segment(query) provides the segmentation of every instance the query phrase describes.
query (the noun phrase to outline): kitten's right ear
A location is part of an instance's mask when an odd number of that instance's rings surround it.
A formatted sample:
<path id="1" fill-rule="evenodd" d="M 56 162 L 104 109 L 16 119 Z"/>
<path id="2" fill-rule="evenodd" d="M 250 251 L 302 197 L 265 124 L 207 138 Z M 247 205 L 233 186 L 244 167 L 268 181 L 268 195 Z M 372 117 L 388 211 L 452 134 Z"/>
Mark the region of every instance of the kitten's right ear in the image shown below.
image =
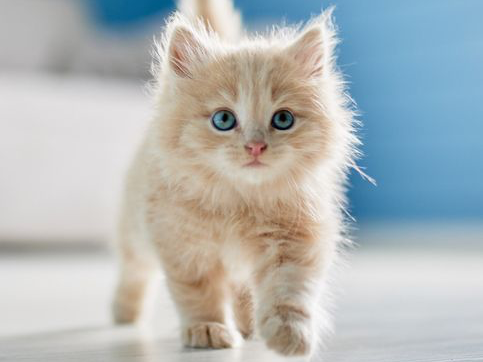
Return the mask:
<path id="1" fill-rule="evenodd" d="M 184 26 L 177 26 L 171 33 L 168 50 L 168 60 L 170 68 L 180 77 L 191 77 L 194 66 L 201 61 L 206 54 L 206 49 L 191 30 Z"/>

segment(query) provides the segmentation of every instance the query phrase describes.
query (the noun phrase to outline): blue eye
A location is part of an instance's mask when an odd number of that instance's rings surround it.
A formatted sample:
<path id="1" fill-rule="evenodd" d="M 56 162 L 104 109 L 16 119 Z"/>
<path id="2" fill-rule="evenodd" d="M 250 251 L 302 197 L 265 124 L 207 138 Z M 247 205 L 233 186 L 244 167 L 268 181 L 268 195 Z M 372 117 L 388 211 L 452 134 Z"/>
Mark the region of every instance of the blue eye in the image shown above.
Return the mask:
<path id="1" fill-rule="evenodd" d="M 282 130 L 287 130 L 291 128 L 294 124 L 295 120 L 295 118 L 291 112 L 287 110 L 281 110 L 276 112 L 275 112 L 272 118 L 271 124 L 275 129 Z"/>
<path id="2" fill-rule="evenodd" d="M 217 130 L 224 131 L 228 131 L 234 128 L 235 127 L 237 122 L 235 117 L 233 113 L 227 110 L 222 110 L 215 112 L 212 117 L 211 121 L 213 125 Z"/>

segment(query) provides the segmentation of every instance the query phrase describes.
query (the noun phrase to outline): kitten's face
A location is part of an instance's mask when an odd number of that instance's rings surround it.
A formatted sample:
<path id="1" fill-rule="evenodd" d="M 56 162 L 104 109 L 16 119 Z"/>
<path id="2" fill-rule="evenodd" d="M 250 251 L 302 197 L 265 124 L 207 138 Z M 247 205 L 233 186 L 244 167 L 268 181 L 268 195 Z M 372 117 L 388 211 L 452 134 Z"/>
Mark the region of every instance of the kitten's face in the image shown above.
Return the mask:
<path id="1" fill-rule="evenodd" d="M 240 182 L 257 184 L 278 178 L 286 178 L 293 181 L 299 175 L 310 171 L 324 156 L 330 132 L 330 123 L 323 114 L 320 103 L 320 83 L 294 59 L 280 49 L 252 49 L 246 48 L 201 63 L 190 69 L 189 76 L 176 77 L 176 93 L 167 131 L 178 156 L 190 161 L 195 168 Z"/>

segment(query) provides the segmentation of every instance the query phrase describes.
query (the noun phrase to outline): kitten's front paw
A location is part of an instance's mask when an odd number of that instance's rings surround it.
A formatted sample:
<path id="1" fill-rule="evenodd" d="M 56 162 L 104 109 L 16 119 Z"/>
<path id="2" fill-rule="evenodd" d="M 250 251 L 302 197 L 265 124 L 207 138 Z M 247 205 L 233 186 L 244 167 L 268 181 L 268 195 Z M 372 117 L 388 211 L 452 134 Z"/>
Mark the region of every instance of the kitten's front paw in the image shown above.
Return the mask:
<path id="1" fill-rule="evenodd" d="M 307 355 L 311 353 L 314 344 L 314 340 L 313 334 L 308 316 L 299 310 L 294 308 L 286 307 L 288 308 L 280 308 L 272 315 L 265 318 L 261 321 L 260 330 L 261 335 L 266 342 L 266 346 L 284 355 Z"/>
<path id="2" fill-rule="evenodd" d="M 183 341 L 186 346 L 198 348 L 214 348 L 218 349 L 225 348 L 232 348 L 235 344 L 235 336 L 230 332 L 226 326 L 220 323 L 212 322 L 198 322 L 200 323 L 193 324 L 184 329 L 183 334 Z"/>

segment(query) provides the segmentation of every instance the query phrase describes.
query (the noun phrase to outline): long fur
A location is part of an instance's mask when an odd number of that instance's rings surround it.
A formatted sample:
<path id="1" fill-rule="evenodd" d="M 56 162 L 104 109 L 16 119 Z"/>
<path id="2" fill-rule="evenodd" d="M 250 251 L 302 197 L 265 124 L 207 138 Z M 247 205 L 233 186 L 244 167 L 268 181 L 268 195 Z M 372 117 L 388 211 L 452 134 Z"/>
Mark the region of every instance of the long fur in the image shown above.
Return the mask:
<path id="1" fill-rule="evenodd" d="M 275 28 L 266 35 L 240 37 L 240 16 L 229 0 L 193 1 L 183 0 L 180 5 L 185 13 L 175 13 L 169 18 L 160 41 L 155 44 L 152 91 L 155 107 L 155 117 L 127 177 L 119 240 L 122 264 L 121 277 L 114 302 L 114 315 L 117 322 L 132 322 L 138 318 L 147 286 L 155 270 L 162 266 L 180 315 L 183 343 L 189 346 L 223 348 L 235 345 L 240 334 L 247 338 L 257 331 L 269 348 L 286 355 L 310 354 L 320 341 L 320 325 L 327 333 L 331 324 L 326 308 L 321 310 L 330 300 L 327 287 L 330 272 L 345 239 L 346 182 L 349 169 L 355 165 L 359 142 L 355 132 L 354 108 L 343 78 L 336 65 L 335 50 L 337 39 L 331 8 L 301 27 Z M 210 123 L 211 114 L 220 108 L 229 109 L 237 116 L 238 126 L 230 132 L 217 132 Z M 289 109 L 297 118 L 294 127 L 287 131 L 276 131 L 270 125 L 272 114 L 279 109 Z M 245 165 L 253 158 L 246 152 L 246 143 L 256 139 L 265 141 L 269 148 L 260 157 L 265 167 L 250 168 Z M 234 315 L 236 329 L 230 328 L 229 315 Z"/>

